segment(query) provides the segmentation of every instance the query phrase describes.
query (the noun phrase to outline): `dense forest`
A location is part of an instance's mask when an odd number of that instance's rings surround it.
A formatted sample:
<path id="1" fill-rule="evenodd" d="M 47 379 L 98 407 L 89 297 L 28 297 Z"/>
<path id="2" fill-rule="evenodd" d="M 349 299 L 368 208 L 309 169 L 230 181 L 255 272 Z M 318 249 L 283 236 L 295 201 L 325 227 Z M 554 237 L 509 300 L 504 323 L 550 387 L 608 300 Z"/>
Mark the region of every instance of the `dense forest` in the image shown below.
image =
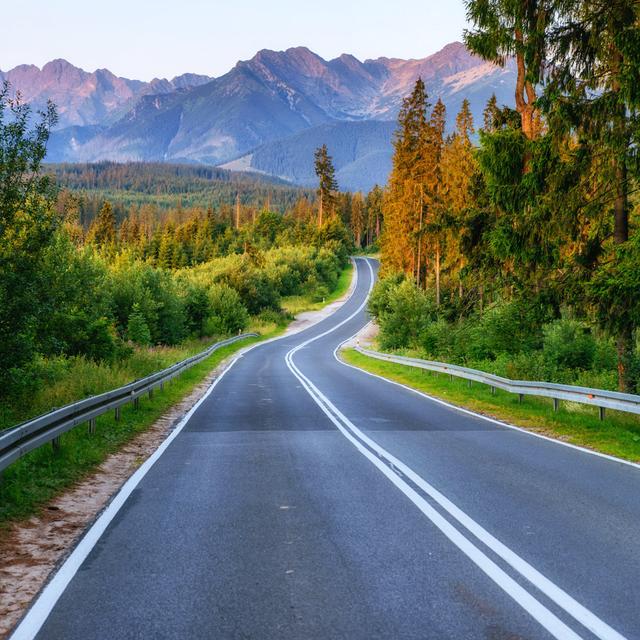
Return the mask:
<path id="1" fill-rule="evenodd" d="M 537 0 L 533 1 L 466 0 L 471 29 L 464 35 L 469 50 L 498 65 L 514 58 L 518 73 L 514 110 L 488 101 L 482 123 L 473 122 L 466 102 L 457 116 L 455 133 L 445 135 L 445 106 L 438 100 L 431 106 L 421 79 L 404 102 L 394 142 L 393 168 L 383 203 L 385 227 L 381 242 L 383 279 L 374 293 L 371 308 L 381 324 L 381 343 L 388 348 L 410 348 L 434 358 L 475 365 L 512 377 L 543 379 L 638 391 L 640 383 L 639 327 L 640 323 L 640 233 L 638 229 L 638 143 L 640 139 L 640 7 L 630 0 Z M 479 129 L 479 145 L 475 144 L 475 127 Z"/>
<path id="2" fill-rule="evenodd" d="M 86 227 L 93 221 L 105 200 L 111 202 L 118 223 L 134 209 L 143 217 L 158 219 L 169 210 L 188 210 L 215 208 L 222 218 L 232 219 L 237 199 L 250 217 L 264 208 L 277 212 L 283 213 L 289 209 L 302 197 L 313 198 L 313 192 L 255 173 L 232 172 L 217 168 L 191 164 L 177 164 L 133 162 L 127 163 L 101 162 L 89 164 L 45 164 L 42 169 L 50 175 L 61 190 L 73 194 L 79 222 Z"/>

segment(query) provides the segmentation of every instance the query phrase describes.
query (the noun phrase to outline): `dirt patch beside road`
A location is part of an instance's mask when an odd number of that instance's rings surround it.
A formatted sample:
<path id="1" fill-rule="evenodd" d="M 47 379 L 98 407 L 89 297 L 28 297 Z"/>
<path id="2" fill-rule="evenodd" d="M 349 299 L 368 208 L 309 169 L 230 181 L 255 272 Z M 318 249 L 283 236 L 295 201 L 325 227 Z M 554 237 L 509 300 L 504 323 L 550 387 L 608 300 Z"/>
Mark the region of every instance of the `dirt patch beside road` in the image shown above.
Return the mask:
<path id="1" fill-rule="evenodd" d="M 44 585 L 54 569 L 62 564 L 89 525 L 96 519 L 124 483 L 158 447 L 180 420 L 202 396 L 228 363 L 230 358 L 219 365 L 178 404 L 173 407 L 150 427 L 106 460 L 96 472 L 73 488 L 51 501 L 37 516 L 15 524 L 0 536 L 0 638 L 5 638 L 26 610 L 34 597 Z"/>

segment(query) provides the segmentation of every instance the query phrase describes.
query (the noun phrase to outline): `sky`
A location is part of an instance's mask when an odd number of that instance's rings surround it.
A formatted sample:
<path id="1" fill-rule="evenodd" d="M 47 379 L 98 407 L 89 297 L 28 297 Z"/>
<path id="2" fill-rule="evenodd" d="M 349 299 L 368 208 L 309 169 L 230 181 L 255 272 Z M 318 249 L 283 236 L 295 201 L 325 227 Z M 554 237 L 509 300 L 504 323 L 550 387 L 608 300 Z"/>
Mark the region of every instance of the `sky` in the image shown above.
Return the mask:
<path id="1" fill-rule="evenodd" d="M 447 43 L 461 39 L 466 20 L 463 0 L 198 0 L 105 0 L 22 0 L 5 4 L 0 14 L 0 69 L 5 71 L 23 63 L 42 65 L 51 59 L 62 58 L 89 71 L 104 67 L 121 76 L 145 80 L 155 77 L 171 77 L 187 72 L 218 76 L 226 72 L 239 60 L 247 60 L 262 48 L 280 50 L 303 44 L 328 60 L 346 52 L 362 59 L 380 57 L 421 58 L 435 52 Z"/>

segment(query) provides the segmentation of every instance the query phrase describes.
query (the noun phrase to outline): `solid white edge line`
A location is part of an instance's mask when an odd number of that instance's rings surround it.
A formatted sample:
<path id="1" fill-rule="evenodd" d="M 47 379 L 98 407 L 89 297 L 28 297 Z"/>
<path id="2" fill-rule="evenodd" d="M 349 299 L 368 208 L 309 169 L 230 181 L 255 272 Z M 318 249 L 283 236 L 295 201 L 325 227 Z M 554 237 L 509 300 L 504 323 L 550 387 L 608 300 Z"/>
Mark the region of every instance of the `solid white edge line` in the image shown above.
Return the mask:
<path id="1" fill-rule="evenodd" d="M 237 355 L 215 380 L 200 399 L 193 406 L 154 452 L 125 483 L 105 509 L 81 539 L 72 552 L 42 591 L 16 628 L 11 636 L 11 640 L 25 640 L 34 638 L 39 631 L 62 594 L 100 538 L 128 498 L 151 468 L 181 431 L 198 408 L 205 401 L 225 375 L 239 359 Z"/>
<path id="2" fill-rule="evenodd" d="M 511 424 L 473 411 L 451 403 L 399 382 L 371 372 L 346 362 L 338 357 L 337 352 L 342 348 L 344 344 L 352 340 L 357 336 L 359 332 L 337 346 L 334 352 L 334 356 L 341 365 L 354 369 L 364 374 L 377 378 L 386 382 L 403 388 L 426 399 L 456 411 L 521 433 L 525 435 L 545 440 L 551 443 L 573 449 L 584 453 L 638 469 L 640 469 L 640 464 L 611 455 L 600 452 L 578 445 L 570 443 Z M 397 363 L 390 363 L 399 366 L 410 366 Z M 391 361 L 379 360 L 384 363 Z"/>
<path id="3" fill-rule="evenodd" d="M 256 343 L 238 351 L 222 372 L 214 381 L 202 396 L 185 415 L 154 452 L 121 487 L 104 510 L 81 538 L 68 557 L 37 596 L 9 637 L 12 640 L 32 640 L 37 635 L 61 596 L 85 560 L 133 491 L 175 438 L 179 435 L 200 405 L 205 401 L 225 375 L 246 352 L 276 341 L 286 339 L 311 329 L 330 317 L 351 300 L 357 288 L 358 276 L 357 266 L 353 260 L 354 267 L 350 294 L 338 308 L 329 315 L 296 332 L 285 334 Z"/>
<path id="4" fill-rule="evenodd" d="M 301 374 L 292 360 L 288 358 L 287 365 L 311 397 L 343 435 L 348 440 L 396 486 L 449 540 L 534 619 L 558 640 L 581 640 L 581 636 L 576 633 L 530 594 L 485 554 L 465 537 L 432 507 L 421 496 L 386 465 L 361 444 L 338 420 L 320 400 L 313 391 L 310 382 Z"/>
<path id="5" fill-rule="evenodd" d="M 408 477 L 465 528 L 530 582 L 579 622 L 603 640 L 624 640 L 624 637 L 569 595 L 493 536 L 406 465 L 384 449 L 349 421 L 317 388 L 298 368 L 293 361 L 293 356 L 299 349 L 332 331 L 328 331 L 319 336 L 313 337 L 289 351 L 285 358 L 289 367 L 299 380 L 303 377 L 306 382 L 305 388 L 315 401 L 340 429 L 344 434 L 343 429 L 331 415 L 331 410 L 348 429 L 375 451 Z M 337 357 L 337 350 L 352 337 L 342 342 L 333 352 L 334 357 L 342 364 L 360 370 L 344 363 Z M 380 460 L 371 454 L 370 460 L 388 469 Z M 370 271 L 372 283 L 374 275 L 369 261 L 365 260 Z"/>

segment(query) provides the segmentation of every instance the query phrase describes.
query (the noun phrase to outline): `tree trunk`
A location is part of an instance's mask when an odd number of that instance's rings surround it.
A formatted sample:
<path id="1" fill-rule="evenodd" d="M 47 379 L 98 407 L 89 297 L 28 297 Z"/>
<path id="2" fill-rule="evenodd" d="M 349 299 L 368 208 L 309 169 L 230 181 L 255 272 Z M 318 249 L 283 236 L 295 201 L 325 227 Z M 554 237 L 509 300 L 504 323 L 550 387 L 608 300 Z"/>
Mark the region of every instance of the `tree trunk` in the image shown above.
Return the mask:
<path id="1" fill-rule="evenodd" d="M 631 379 L 628 371 L 632 353 L 632 342 L 633 336 L 631 327 L 627 325 L 619 334 L 617 340 L 617 355 L 618 387 L 620 392 L 631 392 Z"/>
<path id="2" fill-rule="evenodd" d="M 629 239 L 628 193 L 627 184 L 627 169 L 624 159 L 617 158 L 614 162 L 615 166 L 616 197 L 614 204 L 614 243 L 621 244 L 625 242 Z"/>
<path id="3" fill-rule="evenodd" d="M 626 129 L 627 112 L 623 103 L 618 99 L 617 111 L 614 115 L 614 126 L 616 147 L 614 151 L 613 165 L 615 180 L 614 223 L 614 244 L 623 244 L 629 240 L 629 214 L 626 158 L 629 144 Z M 629 319 L 621 330 L 617 338 L 618 374 L 618 386 L 620 391 L 631 392 L 631 381 L 628 370 L 633 351 L 633 328 Z M 620 84 L 618 77 L 622 63 L 622 55 L 616 47 L 611 53 L 613 80 L 612 89 L 617 95 L 620 91 Z"/>
<path id="4" fill-rule="evenodd" d="M 524 55 L 521 51 L 516 54 L 517 74 L 515 96 L 516 111 L 520 114 L 522 131 L 527 139 L 532 140 L 538 136 L 540 127 L 539 116 L 534 106 L 536 98 L 535 88 L 526 78 L 526 69 Z M 521 46 L 523 43 L 523 36 L 521 30 L 515 29 L 515 36 L 516 40 Z M 525 171 L 527 170 L 528 158 L 525 158 Z"/>
<path id="5" fill-rule="evenodd" d="M 439 308 L 440 304 L 440 248 L 439 241 L 436 245 L 435 268 L 436 292 L 436 304 Z"/>
<path id="6" fill-rule="evenodd" d="M 323 194 L 321 190 L 320 195 L 319 208 L 318 223 L 318 227 L 321 227 L 323 222 Z"/>

